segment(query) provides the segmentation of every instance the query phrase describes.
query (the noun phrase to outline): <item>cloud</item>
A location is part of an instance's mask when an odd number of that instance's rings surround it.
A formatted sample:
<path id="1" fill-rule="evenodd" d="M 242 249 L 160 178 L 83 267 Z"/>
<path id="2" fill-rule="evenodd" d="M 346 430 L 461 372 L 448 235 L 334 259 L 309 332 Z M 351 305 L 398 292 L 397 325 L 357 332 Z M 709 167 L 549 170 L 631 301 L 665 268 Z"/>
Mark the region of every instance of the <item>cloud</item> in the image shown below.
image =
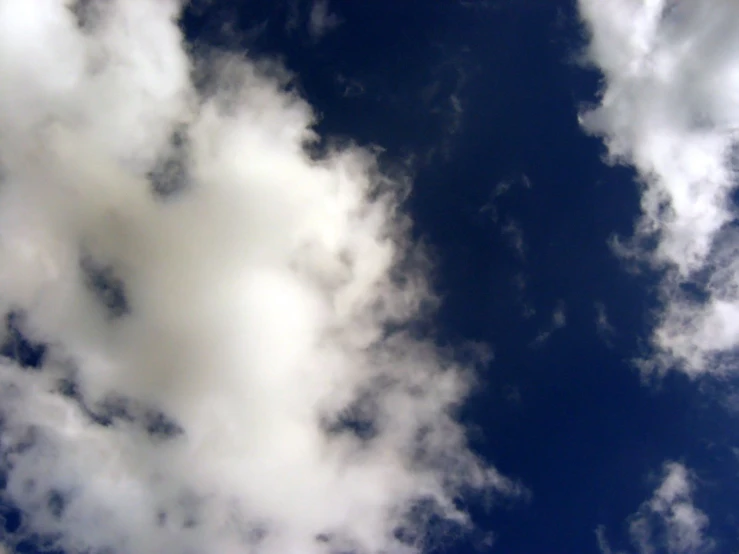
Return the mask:
<path id="1" fill-rule="evenodd" d="M 525 246 L 523 230 L 520 223 L 510 218 L 502 228 L 502 232 L 508 241 L 510 246 L 520 260 L 524 261 L 526 256 L 526 246 Z"/>
<path id="2" fill-rule="evenodd" d="M 532 343 L 533 346 L 539 346 L 545 343 L 551 336 L 554 332 L 565 327 L 566 325 L 566 307 L 564 302 L 560 301 L 555 308 L 553 312 L 551 322 L 548 328 L 538 334 Z"/>
<path id="3" fill-rule="evenodd" d="M 604 526 L 600 525 L 595 529 L 596 538 L 600 554 L 620 554 L 613 551 L 606 537 L 606 530 Z"/>
<path id="4" fill-rule="evenodd" d="M 566 324 L 566 319 L 565 306 L 563 302 L 560 302 L 553 313 L 552 320 L 552 327 L 556 329 L 563 328 Z"/>
<path id="5" fill-rule="evenodd" d="M 594 304 L 596 315 L 595 320 L 596 330 L 599 336 L 607 345 L 611 346 L 611 340 L 616 333 L 615 329 L 608 319 L 606 308 L 604 303 L 599 301 Z"/>
<path id="6" fill-rule="evenodd" d="M 519 189 L 518 184 L 526 190 L 530 190 L 532 186 L 530 179 L 526 174 L 521 174 L 520 178 L 513 180 L 504 180 L 497 183 L 490 194 L 487 202 L 480 208 L 479 213 L 488 215 L 493 222 L 497 223 L 499 219 L 499 214 L 498 203 L 500 198 L 505 196 L 512 192 L 514 186 Z"/>
<path id="7" fill-rule="evenodd" d="M 457 138 L 463 130 L 466 114 L 467 86 L 474 69 L 470 68 L 468 56 L 465 52 L 449 53 L 442 47 L 442 60 L 438 63 L 432 64 L 429 82 L 413 95 L 417 97 L 417 113 L 423 118 L 427 126 L 430 122 L 436 130 L 431 136 L 439 137 L 423 156 L 422 164 L 431 164 L 439 155 L 442 162 L 449 161 Z M 397 95 L 394 89 L 390 94 Z"/>
<path id="8" fill-rule="evenodd" d="M 663 469 L 664 474 L 662 482 L 654 492 L 650 500 L 644 502 L 637 512 L 630 517 L 629 530 L 631 541 L 640 554 L 652 554 L 658 552 L 665 552 L 669 554 L 696 554 L 713 551 L 713 541 L 704 535 L 709 523 L 708 517 L 693 505 L 692 494 L 694 488 L 689 470 L 682 464 L 675 462 L 666 462 Z M 596 536 L 601 554 L 620 554 L 612 549 L 605 536 L 605 527 L 599 526 L 596 530 Z"/>
<path id="9" fill-rule="evenodd" d="M 519 220 L 512 217 L 505 217 L 501 222 L 500 205 L 504 198 L 521 189 L 530 190 L 532 185 L 527 175 L 521 174 L 516 179 L 504 180 L 497 183 L 490 193 L 487 201 L 478 211 L 479 220 L 484 224 L 489 221 L 495 224 L 506 243 L 522 266 L 526 265 L 528 248 L 525 239 L 523 228 Z M 529 319 L 537 312 L 527 298 L 526 292 L 528 279 L 524 271 L 518 271 L 512 276 L 511 281 L 516 293 L 516 298 L 521 307 L 521 314 L 524 319 Z"/>
<path id="10" fill-rule="evenodd" d="M 526 296 L 527 288 L 528 284 L 526 275 L 522 272 L 517 272 L 512 277 L 510 282 L 514 290 L 517 303 L 520 305 L 521 311 L 521 315 L 524 319 L 528 319 L 535 315 L 536 311 Z"/>
<path id="11" fill-rule="evenodd" d="M 288 34 L 290 34 L 296 30 L 300 25 L 300 9 L 299 0 L 288 0 L 286 8 L 286 16 L 285 29 Z"/>
<path id="12" fill-rule="evenodd" d="M 66 551 L 159 553 L 406 552 L 421 551 L 449 526 L 466 527 L 471 522 L 455 501 L 468 493 L 515 495 L 523 490 L 470 451 L 455 412 L 474 381 L 474 362 L 460 364 L 453 354 L 406 330 L 438 302 L 426 285 L 424 252 L 409 242 L 410 220 L 398 209 L 407 184 L 384 176 L 371 152 L 353 145 L 321 154 L 311 106 L 286 88 L 291 76 L 276 63 L 205 51 L 191 56 L 176 23 L 180 3 L 168 0 L 115 0 L 87 4 L 89 11 L 72 13 L 70 1 L 0 2 L 0 306 L 7 322 L 0 371 L 1 451 L 7 482 L 3 497 L 24 512 L 24 533 L 39 534 Z"/>
<path id="13" fill-rule="evenodd" d="M 359 80 L 347 77 L 341 74 L 337 74 L 336 81 L 342 91 L 341 96 L 348 98 L 354 98 L 362 96 L 366 92 L 365 87 Z"/>
<path id="14" fill-rule="evenodd" d="M 338 27 L 342 21 L 336 14 L 330 13 L 328 0 L 316 0 L 312 6 L 308 22 L 308 30 L 311 37 L 315 40 L 321 39 L 324 35 Z"/>
<path id="15" fill-rule="evenodd" d="M 516 386 L 512 385 L 506 385 L 503 389 L 503 393 L 507 402 L 512 405 L 517 406 L 521 405 L 523 400 L 520 388 Z"/>
<path id="16" fill-rule="evenodd" d="M 604 83 L 597 105 L 581 112 L 583 129 L 604 139 L 610 162 L 632 165 L 640 176 L 642 214 L 631 241 L 614 241 L 617 248 L 623 255 L 646 261 L 664 272 L 661 289 L 662 309 L 658 316 L 652 336 L 654 356 L 642 364 L 644 370 L 662 372 L 676 366 L 692 376 L 732 371 L 739 341 L 739 240 L 735 224 L 736 212 L 732 197 L 737 184 L 735 169 L 739 123 L 739 37 L 735 31 L 739 22 L 739 4 L 730 0 L 691 2 L 616 0 L 579 0 L 579 9 L 590 36 L 587 59 L 603 73 Z"/>

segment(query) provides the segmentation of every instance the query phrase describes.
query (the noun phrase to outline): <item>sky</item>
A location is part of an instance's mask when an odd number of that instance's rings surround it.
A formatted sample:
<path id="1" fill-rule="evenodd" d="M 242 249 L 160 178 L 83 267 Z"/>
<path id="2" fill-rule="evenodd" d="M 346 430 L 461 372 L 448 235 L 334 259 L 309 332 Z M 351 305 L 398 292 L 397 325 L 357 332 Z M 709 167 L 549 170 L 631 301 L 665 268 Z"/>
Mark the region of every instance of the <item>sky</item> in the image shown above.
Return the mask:
<path id="1" fill-rule="evenodd" d="M 500 552 L 504 554 L 687 554 L 739 552 L 739 248 L 736 171 L 739 134 L 739 4 L 732 0 L 425 0 L 354 2 L 331 0 L 0 0 L 0 469 L 0 552 L 79 554 L 407 554 Z"/>

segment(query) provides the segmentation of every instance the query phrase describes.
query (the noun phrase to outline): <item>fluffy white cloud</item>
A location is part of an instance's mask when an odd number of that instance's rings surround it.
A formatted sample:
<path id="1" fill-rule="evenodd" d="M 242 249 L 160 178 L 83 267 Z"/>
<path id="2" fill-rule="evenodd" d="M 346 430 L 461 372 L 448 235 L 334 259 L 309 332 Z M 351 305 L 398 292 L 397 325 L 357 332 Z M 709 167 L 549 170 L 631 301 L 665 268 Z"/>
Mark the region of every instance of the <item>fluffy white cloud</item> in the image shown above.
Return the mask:
<path id="1" fill-rule="evenodd" d="M 29 531 L 45 534 L 68 552 L 196 553 L 201 552 L 416 552 L 430 540 L 426 523 L 434 515 L 463 526 L 469 522 L 454 500 L 469 491 L 516 495 L 521 489 L 472 453 L 454 413 L 474 379 L 472 368 L 456 363 L 452 354 L 404 329 L 436 303 L 424 279 L 425 257 L 408 240 L 409 222 L 398 207 L 406 185 L 383 176 L 370 152 L 353 146 L 316 156 L 311 106 L 285 88 L 289 75 L 276 65 L 213 52 L 191 57 L 176 24 L 180 3 L 173 0 L 115 0 L 96 2 L 0 0 L 0 307 L 28 339 L 47 345 L 41 368 L 27 368 L 7 357 L 0 364 L 3 469 L 9 472 L 6 495 L 24 511 Z"/>
<path id="2" fill-rule="evenodd" d="M 652 335 L 656 355 L 644 364 L 646 370 L 664 371 L 675 366 L 694 376 L 708 372 L 720 373 L 732 370 L 739 341 L 739 240 L 735 223 L 736 211 L 732 196 L 737 184 L 735 168 L 739 111 L 739 4 L 732 0 L 679 1 L 659 0 L 579 0 L 580 12 L 590 34 L 588 58 L 604 75 L 604 85 L 598 105 L 583 112 L 581 120 L 584 129 L 605 139 L 611 162 L 631 164 L 639 174 L 642 192 L 642 212 L 633 240 L 627 245 L 616 243 L 623 254 L 649 260 L 665 272 L 661 289 L 663 308 Z"/>
<path id="3" fill-rule="evenodd" d="M 651 499 L 643 503 L 639 510 L 630 518 L 629 529 L 632 542 L 640 554 L 652 554 L 658 552 L 665 552 L 669 554 L 696 554 L 712 551 L 714 542 L 704 535 L 710 521 L 705 514 L 694 506 L 692 498 L 693 486 L 689 470 L 682 464 L 670 461 L 664 465 L 664 476 L 660 485 L 655 491 Z M 596 530 L 596 536 L 601 554 L 616 554 L 607 541 L 604 527 L 600 526 Z"/>

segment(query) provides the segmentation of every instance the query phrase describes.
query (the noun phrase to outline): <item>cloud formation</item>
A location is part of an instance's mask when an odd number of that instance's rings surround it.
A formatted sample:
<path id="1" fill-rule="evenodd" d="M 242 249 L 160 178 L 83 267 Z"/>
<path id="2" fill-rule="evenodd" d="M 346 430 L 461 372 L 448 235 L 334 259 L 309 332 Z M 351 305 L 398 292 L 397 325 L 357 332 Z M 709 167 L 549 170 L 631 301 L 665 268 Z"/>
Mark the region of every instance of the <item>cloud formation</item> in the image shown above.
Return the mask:
<path id="1" fill-rule="evenodd" d="M 308 24 L 308 30 L 310 35 L 314 40 L 318 40 L 326 34 L 339 26 L 342 21 L 337 15 L 330 12 L 328 0 L 316 0 L 311 9 Z"/>
<path id="2" fill-rule="evenodd" d="M 433 529 L 470 523 L 455 501 L 466 493 L 516 495 L 522 490 L 472 453 L 453 414 L 474 381 L 473 367 L 455 362 L 454 355 L 410 331 L 409 325 L 437 303 L 424 278 L 425 256 L 407 239 L 410 223 L 398 207 L 407 185 L 384 176 L 371 152 L 354 146 L 322 152 L 310 105 L 289 90 L 289 73 L 275 63 L 210 51 L 191 56 L 176 23 L 180 7 L 175 0 L 115 0 L 96 2 L 0 0 L 0 307 L 7 321 L 0 375 L 3 469 L 8 479 L 4 497 L 25 513 L 23 533 L 36 533 L 68 552 L 229 553 L 418 552 L 434 540 Z"/>
<path id="3" fill-rule="evenodd" d="M 629 532 L 632 543 L 640 554 L 653 554 L 659 552 L 665 552 L 669 554 L 698 554 L 713 551 L 713 541 L 704 535 L 710 521 L 705 514 L 694 506 L 692 498 L 693 488 L 692 480 L 689 470 L 682 464 L 675 462 L 668 462 L 663 466 L 664 476 L 660 486 L 655 490 L 651 499 L 643 503 L 639 510 L 630 517 Z M 601 554 L 620 554 L 612 549 L 606 537 L 606 529 L 600 525 L 596 530 L 596 537 Z"/>
<path id="4" fill-rule="evenodd" d="M 739 240 L 733 196 L 737 183 L 735 167 L 739 118 L 739 4 L 731 0 L 714 0 L 697 2 L 660 0 L 579 0 L 580 13 L 589 33 L 588 60 L 602 72 L 605 82 L 597 105 L 582 112 L 580 121 L 587 132 L 603 137 L 611 162 L 632 165 L 640 176 L 642 214 L 632 239 L 625 244 L 616 240 L 615 245 L 623 255 L 647 261 L 664 272 L 661 290 L 663 309 L 658 315 L 652 336 L 655 355 L 643 363 L 644 370 L 662 372 L 676 366 L 692 376 L 708 373 L 720 374 L 733 370 L 739 339 Z"/>
<path id="5" fill-rule="evenodd" d="M 526 248 L 523 230 L 519 222 L 510 218 L 502 228 L 502 234 L 507 240 L 510 247 L 521 261 L 525 261 L 526 257 Z"/>
<path id="6" fill-rule="evenodd" d="M 567 322 L 566 319 L 566 306 L 564 302 L 559 301 L 552 314 L 551 322 L 549 326 L 538 334 L 531 344 L 533 346 L 541 346 L 550 338 L 553 333 L 565 327 Z"/>
<path id="7" fill-rule="evenodd" d="M 612 346 L 611 339 L 616 335 L 616 331 L 608 317 L 606 308 L 604 303 L 599 301 L 594 302 L 595 316 L 595 321 L 596 331 L 598 335 L 608 346 Z"/>

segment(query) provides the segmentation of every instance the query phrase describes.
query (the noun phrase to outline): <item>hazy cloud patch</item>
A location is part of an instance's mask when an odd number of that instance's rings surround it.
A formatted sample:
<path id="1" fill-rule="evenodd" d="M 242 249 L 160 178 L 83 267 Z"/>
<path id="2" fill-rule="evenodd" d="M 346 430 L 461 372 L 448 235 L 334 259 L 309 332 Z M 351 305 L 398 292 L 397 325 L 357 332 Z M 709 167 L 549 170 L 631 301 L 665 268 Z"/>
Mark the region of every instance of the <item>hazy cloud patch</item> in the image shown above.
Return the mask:
<path id="1" fill-rule="evenodd" d="M 566 313 L 566 305 L 560 300 L 552 313 L 551 322 L 548 327 L 541 331 L 536 337 L 531 344 L 532 346 L 537 347 L 541 346 L 549 340 L 553 333 L 565 327 L 567 322 Z"/>
<path id="2" fill-rule="evenodd" d="M 315 40 L 319 40 L 331 31 L 337 28 L 342 23 L 342 19 L 337 15 L 330 12 L 328 0 L 317 0 L 313 3 L 308 20 L 308 31 L 311 37 Z"/>
<path id="3" fill-rule="evenodd" d="M 523 230 L 519 222 L 510 218 L 502 228 L 502 232 L 508 241 L 511 248 L 515 254 L 521 261 L 525 261 L 526 257 L 526 248 Z"/>
<path id="4" fill-rule="evenodd" d="M 595 321 L 596 331 L 598 335 L 608 346 L 612 346 L 612 338 L 616 335 L 616 331 L 608 317 L 606 308 L 603 302 L 598 301 L 594 303 L 595 317 Z"/>
<path id="5" fill-rule="evenodd" d="M 669 554 L 697 554 L 712 552 L 715 544 L 705 533 L 709 523 L 709 518 L 693 504 L 694 479 L 689 470 L 682 463 L 668 462 L 664 464 L 662 480 L 650 499 L 644 502 L 637 512 L 630 517 L 628 522 L 630 539 L 639 554 L 652 554 L 658 552 L 665 552 Z M 596 530 L 596 537 L 601 554 L 626 554 L 626 552 L 613 550 L 606 537 L 606 529 L 600 525 Z"/>

